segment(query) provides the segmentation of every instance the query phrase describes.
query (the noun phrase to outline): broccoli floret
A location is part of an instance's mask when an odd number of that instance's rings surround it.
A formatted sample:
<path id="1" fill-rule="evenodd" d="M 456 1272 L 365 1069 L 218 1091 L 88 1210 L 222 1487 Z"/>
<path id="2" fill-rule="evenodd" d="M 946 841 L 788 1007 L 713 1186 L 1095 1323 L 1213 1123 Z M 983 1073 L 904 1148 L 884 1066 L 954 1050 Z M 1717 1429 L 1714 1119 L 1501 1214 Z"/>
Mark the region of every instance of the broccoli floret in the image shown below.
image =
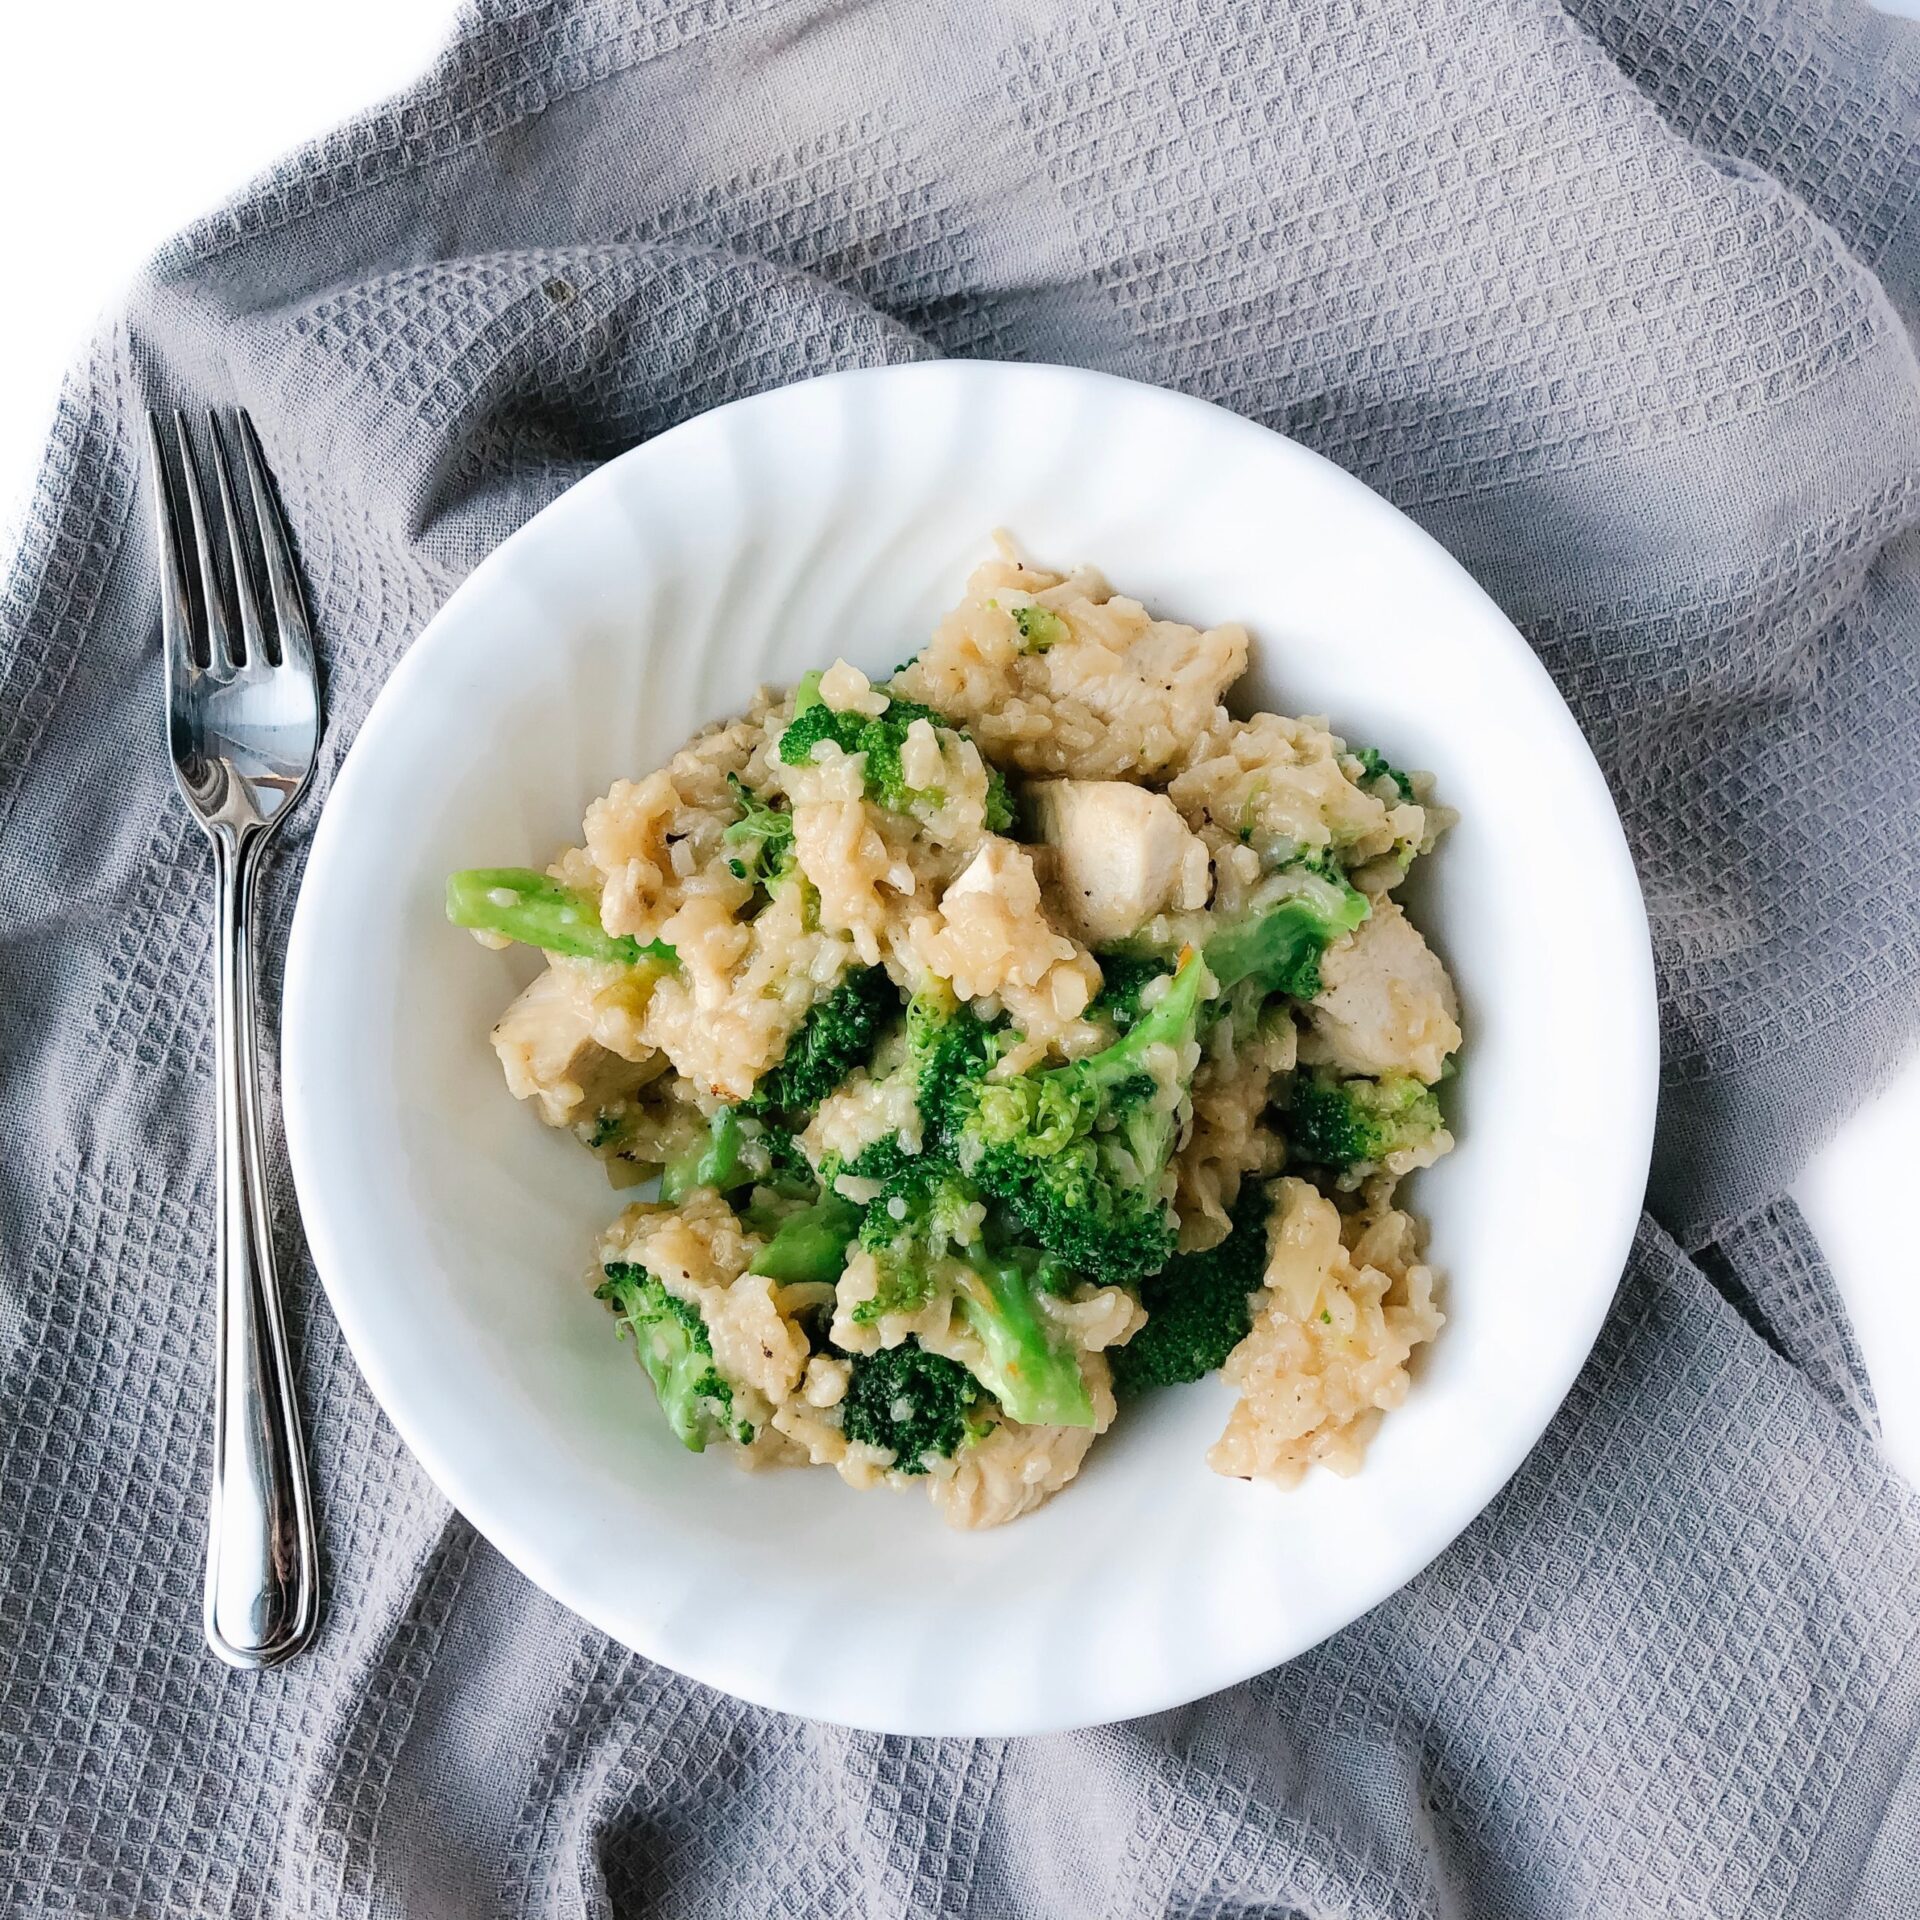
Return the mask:
<path id="1" fill-rule="evenodd" d="M 727 863 L 734 875 L 768 889 L 791 872 L 795 862 L 793 817 L 787 810 L 760 797 L 731 772 L 726 777 L 742 815 L 723 831 L 722 839 L 733 851 Z"/>
<path id="2" fill-rule="evenodd" d="M 1252 1327 L 1251 1296 L 1261 1286 L 1267 1261 L 1268 1192 L 1263 1183 L 1247 1182 L 1232 1210 L 1229 1236 L 1205 1252 L 1175 1255 L 1160 1273 L 1144 1279 L 1138 1292 L 1149 1319 L 1130 1341 L 1109 1354 L 1116 1392 L 1126 1397 L 1153 1387 L 1194 1381 L 1219 1367 Z"/>
<path id="3" fill-rule="evenodd" d="M 1296 862 L 1286 871 L 1289 890 L 1271 904 L 1258 908 L 1208 940 L 1205 959 L 1222 996 L 1249 979 L 1263 995 L 1284 994 L 1308 1001 L 1321 991 L 1320 959 L 1328 945 L 1364 922 L 1370 910 L 1366 897 L 1341 878 L 1333 877 L 1306 862 Z"/>
<path id="4" fill-rule="evenodd" d="M 917 1107 L 929 1146 L 951 1153 L 970 1103 L 972 1090 L 994 1061 L 1001 1041 L 1001 1030 L 982 1022 L 946 983 L 932 979 L 910 1000 L 907 1017 L 908 1069 L 914 1078 Z"/>
<path id="5" fill-rule="evenodd" d="M 761 1182 L 783 1197 L 811 1200 L 818 1195 L 820 1182 L 797 1137 L 779 1125 L 763 1119 L 760 1140 L 769 1165 Z"/>
<path id="6" fill-rule="evenodd" d="M 530 868 L 470 869 L 450 875 L 446 889 L 446 915 L 454 925 L 490 933 L 563 955 L 634 967 L 645 965 L 668 971 L 679 964 L 673 947 L 658 940 L 643 944 L 630 936 L 608 934 L 600 923 L 598 903 L 590 892 L 570 887 Z"/>
<path id="7" fill-rule="evenodd" d="M 983 1192 L 1004 1203 L 1027 1235 L 1069 1265 L 1105 1281 L 1126 1282 L 1158 1269 L 1172 1251 L 1175 1228 L 1160 1188 L 1178 1133 L 1180 1099 L 1146 1069 L 1149 1051 L 1167 1047 L 1176 1057 L 1197 1031 L 1206 970 L 1189 948 L 1162 996 L 1125 1036 L 1100 1052 L 1061 1066 L 972 1083 L 961 1095 L 967 1109 L 956 1140 L 958 1163 Z"/>
<path id="8" fill-rule="evenodd" d="M 712 1437 L 729 1437 L 745 1445 L 753 1439 L 753 1427 L 735 1416 L 732 1387 L 715 1367 L 709 1335 L 696 1308 L 669 1293 L 658 1279 L 636 1263 L 608 1263 L 596 1295 L 618 1314 L 635 1341 L 638 1358 L 653 1382 L 662 1409 L 678 1439 L 691 1451 L 701 1452 Z"/>
<path id="9" fill-rule="evenodd" d="M 749 1271 L 784 1284 L 837 1281 L 844 1268 L 847 1252 L 861 1225 L 861 1209 L 835 1195 L 830 1194 L 789 1214 L 779 1221 L 766 1245 L 751 1263 Z"/>
<path id="10" fill-rule="evenodd" d="M 1295 1077 L 1286 1116 L 1286 1134 L 1293 1159 L 1341 1171 L 1380 1164 L 1393 1152 L 1421 1146 L 1445 1125 L 1434 1091 L 1412 1076 L 1343 1079 L 1321 1069 Z"/>
<path id="11" fill-rule="evenodd" d="M 961 1235 L 977 1240 L 979 1229 L 974 1193 L 937 1151 L 908 1157 L 895 1146 L 896 1158 L 879 1194 L 867 1207 L 859 1231 L 860 1245 L 872 1255 L 879 1279 L 877 1293 L 853 1307 L 852 1319 L 865 1325 L 891 1313 L 917 1311 L 931 1297 L 935 1279 L 933 1262 L 961 1249 Z M 878 1154 L 867 1164 L 878 1165 Z"/>
<path id="12" fill-rule="evenodd" d="M 1059 614 L 1049 609 L 1035 605 L 1012 608 L 1011 616 L 1021 636 L 1025 653 L 1043 653 L 1069 636 L 1066 624 Z"/>
<path id="13" fill-rule="evenodd" d="M 864 789 L 871 800 L 894 811 L 910 811 L 917 805 L 937 808 L 945 797 L 940 789 L 916 789 L 907 784 L 901 766 L 901 749 L 909 728 L 918 719 L 965 739 L 971 737 L 928 706 L 895 696 L 878 717 L 831 709 L 818 694 L 818 675 L 809 675 L 797 690 L 795 715 L 780 737 L 779 758 L 788 765 L 806 765 L 821 740 L 832 740 L 845 754 L 865 753 Z M 988 762 L 985 824 L 990 832 L 1005 832 L 1013 825 L 1014 811 L 1004 777 Z"/>
<path id="14" fill-rule="evenodd" d="M 984 807 L 984 824 L 988 832 L 1007 835 L 1014 826 L 1016 813 L 1007 782 L 999 767 L 986 761 L 987 791 Z"/>
<path id="15" fill-rule="evenodd" d="M 982 1356 L 975 1364 L 976 1374 L 1011 1419 L 1029 1425 L 1093 1426 L 1096 1417 L 1075 1350 L 1051 1336 L 1036 1304 L 1037 1293 L 1061 1291 L 1071 1278 L 1053 1261 L 1029 1248 L 1015 1247 L 996 1252 L 977 1242 L 952 1270 L 958 1285 L 958 1302 L 966 1322 L 981 1344 Z"/>
<path id="16" fill-rule="evenodd" d="M 938 790 L 913 788 L 906 783 L 901 766 L 901 750 L 908 729 L 921 718 L 936 726 L 946 725 L 932 709 L 902 698 L 893 698 L 885 711 L 877 716 L 835 710 L 817 696 L 811 705 L 796 708 L 796 714 L 781 736 L 779 752 L 784 764 L 806 765 L 821 740 L 831 740 L 846 754 L 866 754 L 864 782 L 868 796 L 883 806 L 906 812 L 916 802 L 937 805 L 942 797 Z"/>
<path id="17" fill-rule="evenodd" d="M 830 1154 L 821 1171 L 822 1184 L 831 1189 L 842 1173 L 885 1184 L 922 1165 L 945 1164 L 938 1155 L 914 1153 L 901 1145 L 897 1134 L 888 1134 L 864 1147 L 851 1161 L 842 1162 Z"/>
<path id="18" fill-rule="evenodd" d="M 1031 1247 L 990 1245 L 983 1236 L 978 1193 L 936 1151 L 906 1158 L 866 1211 L 859 1240 L 872 1257 L 880 1280 L 877 1293 L 853 1306 L 852 1319 L 867 1325 L 891 1313 L 916 1311 L 927 1304 L 942 1277 L 954 1285 L 959 1309 L 982 1346 L 976 1375 L 1012 1419 L 1033 1424 L 1091 1425 L 1094 1416 L 1074 1350 L 1052 1338 L 1034 1300 L 1037 1292 L 1065 1292 L 1077 1277 L 1048 1255 Z"/>
<path id="19" fill-rule="evenodd" d="M 878 1291 L 851 1309 L 855 1321 L 869 1323 L 893 1312 L 912 1312 L 925 1305 L 943 1276 L 954 1284 L 960 1308 L 982 1345 L 979 1378 L 1013 1419 L 1038 1423 L 1090 1425 L 1093 1415 L 1075 1353 L 1051 1339 L 1034 1303 L 1035 1290 L 1064 1292 L 1077 1278 L 1057 1259 L 1032 1247 L 1007 1247 L 983 1237 L 979 1190 L 959 1169 L 956 1153 L 978 1105 L 981 1081 L 996 1054 L 998 1034 L 973 1017 L 945 986 L 935 983 L 914 998 L 908 1010 L 906 1058 L 900 1070 L 913 1076 L 922 1125 L 921 1152 L 909 1153 L 894 1135 L 870 1145 L 844 1171 L 881 1182 L 881 1192 L 866 1208 L 859 1239 L 878 1269 Z"/>
<path id="20" fill-rule="evenodd" d="M 972 1434 L 980 1389 L 970 1373 L 958 1363 L 909 1343 L 854 1358 L 842 1407 L 843 1429 L 848 1439 L 893 1452 L 895 1470 L 906 1475 L 925 1473 L 930 1459 L 950 1457 Z"/>
<path id="21" fill-rule="evenodd" d="M 1171 963 L 1162 957 L 1109 950 L 1095 955 L 1102 977 L 1102 986 L 1086 1010 L 1088 1019 L 1107 1019 L 1121 1033 L 1126 1033 L 1141 1018 L 1141 994 L 1152 981 L 1171 972 Z"/>
<path id="22" fill-rule="evenodd" d="M 1362 772 L 1359 784 L 1366 788 L 1384 777 L 1393 784 L 1401 801 L 1414 802 L 1416 795 L 1412 780 L 1407 774 L 1387 761 L 1376 749 L 1368 747 L 1353 750 L 1354 756 L 1361 762 Z"/>
<path id="23" fill-rule="evenodd" d="M 822 1168 L 827 1183 L 842 1172 L 885 1182 L 903 1169 L 927 1163 L 953 1164 L 953 1146 L 975 1085 L 991 1066 L 1001 1041 L 1001 1030 L 979 1021 L 944 982 L 935 979 L 915 994 L 907 1009 L 904 1055 L 882 1081 L 889 1089 L 900 1079 L 910 1085 L 920 1122 L 921 1146 L 917 1152 L 901 1147 L 895 1134 L 889 1134 L 865 1147 L 850 1163 Z"/>
<path id="24" fill-rule="evenodd" d="M 746 1107 L 748 1112 L 801 1114 L 814 1107 L 870 1057 L 883 1025 L 898 1011 L 899 1001 L 884 969 L 876 966 L 851 972 L 807 1016 L 790 1041 L 780 1062 L 760 1078 Z"/>

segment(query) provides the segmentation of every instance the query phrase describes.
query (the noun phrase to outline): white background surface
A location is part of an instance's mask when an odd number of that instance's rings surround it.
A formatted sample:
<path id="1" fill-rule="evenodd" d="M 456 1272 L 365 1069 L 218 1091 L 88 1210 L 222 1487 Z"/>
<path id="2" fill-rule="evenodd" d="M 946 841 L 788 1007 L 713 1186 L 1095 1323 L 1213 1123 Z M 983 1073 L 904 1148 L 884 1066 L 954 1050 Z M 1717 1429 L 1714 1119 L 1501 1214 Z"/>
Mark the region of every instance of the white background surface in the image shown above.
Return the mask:
<path id="1" fill-rule="evenodd" d="M 256 0 L 84 0 L 60 8 L 13 7 L 0 31 L 0 68 L 12 81 L 0 131 L 0 255 L 20 268 L 0 309 L 0 511 L 9 523 L 30 483 L 60 376 L 96 312 L 112 300 L 134 264 L 169 233 L 226 196 L 277 155 L 406 83 L 430 61 L 451 18 L 449 0 Z M 1920 1252 L 1902 1224 L 1920 1142 L 1920 1061 L 1912 1061 L 1809 1167 L 1798 1192 L 1845 1292 L 1879 1397 L 1889 1451 L 1920 1483 Z M 1905 0 L 1888 12 L 1920 10 L 1920 0 Z"/>

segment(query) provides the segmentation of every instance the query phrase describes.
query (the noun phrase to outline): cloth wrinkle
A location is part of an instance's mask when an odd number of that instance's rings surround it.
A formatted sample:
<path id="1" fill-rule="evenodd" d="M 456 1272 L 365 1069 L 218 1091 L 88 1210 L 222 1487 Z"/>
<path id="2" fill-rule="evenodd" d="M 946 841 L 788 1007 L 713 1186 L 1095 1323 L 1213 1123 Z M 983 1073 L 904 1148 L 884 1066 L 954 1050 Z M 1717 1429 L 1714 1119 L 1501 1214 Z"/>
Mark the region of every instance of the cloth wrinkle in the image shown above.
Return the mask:
<path id="1" fill-rule="evenodd" d="M 1035 1 L 943 13 L 901 0 L 475 0 L 420 83 L 287 158 L 163 249 L 69 375 L 0 598 L 0 1850 L 0 1917 L 429 1916 L 1091 1920 L 1289 1915 L 1551 1920 L 1644 1915 L 1879 1920 L 1910 1908 L 1920 1849 L 1920 1500 L 1878 1452 L 1874 1397 L 1830 1274 L 1786 1191 L 1811 1154 L 1919 1038 L 1920 737 L 1920 30 L 1837 0 L 1298 0 Z M 1128 1726 L 1014 1742 L 884 1738 L 809 1725 L 725 1698 L 617 1647 L 536 1590 L 449 1508 L 374 1405 L 303 1256 L 286 1271 L 329 1595 L 320 1644 L 284 1671 L 237 1678 L 204 1654 L 198 1627 L 212 1363 L 209 891 L 159 743 L 154 565 L 140 463 L 146 406 L 246 404 L 279 480 L 328 674 L 324 760 L 278 851 L 262 948 L 277 955 L 329 782 L 386 676 L 456 583 L 530 515 L 598 463 L 715 404 L 828 371 L 942 355 L 1083 363 L 1203 396 L 1303 441 L 1401 506 L 1458 557 L 1523 631 L 1582 724 L 1618 803 L 1648 901 L 1662 1007 L 1662 1109 L 1648 1209 L 1608 1324 L 1550 1431 L 1488 1510 L 1414 1582 L 1311 1652 L 1234 1690 Z"/>

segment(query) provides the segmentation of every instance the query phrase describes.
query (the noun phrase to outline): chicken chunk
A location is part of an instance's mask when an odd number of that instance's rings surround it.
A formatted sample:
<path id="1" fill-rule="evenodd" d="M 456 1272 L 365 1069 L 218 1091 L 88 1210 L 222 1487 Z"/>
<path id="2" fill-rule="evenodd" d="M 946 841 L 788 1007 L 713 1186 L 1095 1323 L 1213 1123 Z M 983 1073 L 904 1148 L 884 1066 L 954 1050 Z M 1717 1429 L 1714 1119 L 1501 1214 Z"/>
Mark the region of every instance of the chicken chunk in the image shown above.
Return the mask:
<path id="1" fill-rule="evenodd" d="M 989 840 L 946 889 L 943 902 L 956 904 L 970 896 L 982 897 L 1003 896 L 1037 908 L 1038 892 L 1026 884 L 1030 876 L 1029 857 L 1018 844 L 995 836 Z"/>
<path id="2" fill-rule="evenodd" d="M 1028 789 L 1040 837 L 1053 851 L 1049 904 L 1057 921 L 1094 948 L 1128 937 L 1159 912 L 1203 908 L 1209 891 L 1209 855 L 1203 842 L 1189 830 L 1167 796 L 1125 781 L 1066 780 L 1037 782 Z"/>
<path id="3" fill-rule="evenodd" d="M 628 1097 L 659 1074 L 665 1063 L 655 1059 L 631 1060 L 603 1045 L 595 1036 L 596 1013 L 592 983 L 577 972 L 551 964 L 515 999 L 492 1030 L 491 1039 L 514 1097 L 534 1101 L 544 1123 L 555 1127 L 568 1126 L 617 1099 Z"/>
<path id="4" fill-rule="evenodd" d="M 963 1000 L 996 996 L 1028 1037 L 1053 1037 L 1078 1018 L 1099 986 L 1099 972 L 1085 950 L 1056 928 L 1046 912 L 1031 855 L 1020 845 L 993 835 L 945 891 L 938 916 L 915 921 L 911 942 L 920 965 L 950 982 Z"/>
<path id="5" fill-rule="evenodd" d="M 1308 1009 L 1308 1027 L 1301 1044 L 1301 1059 L 1354 1075 L 1411 1074 L 1430 1085 L 1440 1078 L 1446 1057 L 1461 1045 L 1456 994 L 1444 966 L 1395 902 L 1381 899 L 1353 935 L 1329 949 L 1321 960 L 1322 990 Z"/>

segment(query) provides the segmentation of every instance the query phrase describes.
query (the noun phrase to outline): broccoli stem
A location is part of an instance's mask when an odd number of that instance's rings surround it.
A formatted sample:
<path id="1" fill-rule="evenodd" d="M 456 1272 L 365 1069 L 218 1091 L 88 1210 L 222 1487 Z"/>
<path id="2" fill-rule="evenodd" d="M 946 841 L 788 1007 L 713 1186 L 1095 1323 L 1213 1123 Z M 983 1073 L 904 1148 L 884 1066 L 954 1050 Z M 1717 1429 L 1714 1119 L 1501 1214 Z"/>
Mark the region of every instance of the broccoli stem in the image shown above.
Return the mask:
<path id="1" fill-rule="evenodd" d="M 793 1213 L 778 1226 L 769 1241 L 752 1262 L 748 1271 L 784 1284 L 837 1281 L 844 1268 L 848 1246 L 859 1231 L 862 1210 L 835 1195 L 830 1195 Z"/>
<path id="2" fill-rule="evenodd" d="M 957 1267 L 958 1302 L 965 1320 L 982 1345 L 983 1356 L 973 1370 L 1011 1418 L 1024 1424 L 1092 1427 L 1096 1417 L 1075 1353 L 1052 1342 L 1034 1302 L 1034 1278 L 1018 1257 L 996 1256 L 975 1247 Z"/>
<path id="3" fill-rule="evenodd" d="M 1205 959 L 1222 995 L 1247 978 L 1257 979 L 1263 991 L 1310 999 L 1320 991 L 1319 958 L 1329 944 L 1362 924 L 1370 910 L 1366 897 L 1345 882 L 1304 875 L 1301 889 L 1241 924 L 1218 933 L 1206 944 Z"/>
<path id="4" fill-rule="evenodd" d="M 446 889 L 446 913 L 452 924 L 495 934 L 566 956 L 630 966 L 648 963 L 668 968 L 678 963 L 673 947 L 657 940 L 643 945 L 630 936 L 609 934 L 600 923 L 597 903 L 591 894 L 565 885 L 530 868 L 469 869 L 449 876 Z"/>
<path id="5" fill-rule="evenodd" d="M 596 1295 L 612 1307 L 634 1339 L 637 1356 L 654 1385 L 659 1403 L 676 1437 L 691 1451 L 701 1452 L 716 1430 L 745 1444 L 753 1438 L 750 1425 L 735 1418 L 731 1387 L 714 1365 L 709 1336 L 696 1308 L 668 1293 L 658 1278 L 631 1263 L 610 1263 Z"/>
<path id="6" fill-rule="evenodd" d="M 743 1138 L 735 1109 L 723 1106 L 710 1118 L 708 1137 L 682 1152 L 666 1165 L 662 1175 L 661 1200 L 675 1206 L 693 1190 L 704 1185 L 722 1193 L 752 1177 L 740 1164 Z"/>
<path id="7" fill-rule="evenodd" d="M 1047 1070 L 1048 1075 L 1065 1081 L 1078 1080 L 1099 1088 L 1112 1088 L 1141 1072 L 1145 1053 L 1158 1044 L 1181 1046 L 1193 1034 L 1205 971 L 1190 948 L 1182 953 L 1170 985 L 1156 1004 L 1140 1016 L 1123 1036 L 1101 1051 L 1066 1066 Z"/>

